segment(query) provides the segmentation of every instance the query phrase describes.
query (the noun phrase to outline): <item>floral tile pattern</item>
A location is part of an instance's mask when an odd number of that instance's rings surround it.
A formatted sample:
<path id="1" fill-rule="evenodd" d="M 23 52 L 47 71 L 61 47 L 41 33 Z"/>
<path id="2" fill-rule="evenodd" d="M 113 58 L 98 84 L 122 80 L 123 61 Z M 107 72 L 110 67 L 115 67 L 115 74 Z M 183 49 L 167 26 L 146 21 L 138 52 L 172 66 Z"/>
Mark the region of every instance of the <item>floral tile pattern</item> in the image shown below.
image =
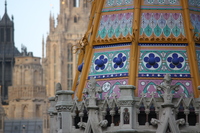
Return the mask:
<path id="1" fill-rule="evenodd" d="M 112 14 L 110 15 L 103 15 L 101 19 L 98 31 L 97 38 L 105 39 L 106 37 L 111 38 L 115 37 L 117 38 L 121 35 L 125 37 L 129 34 L 131 35 L 132 33 L 132 29 L 133 13 L 131 12 L 129 13 Z"/>
<path id="2" fill-rule="evenodd" d="M 93 76 L 94 77 L 98 79 L 99 78 L 107 78 L 120 77 L 124 77 L 128 76 L 129 61 L 130 47 L 130 43 L 126 43 L 127 46 L 121 46 L 121 44 L 110 46 L 112 45 L 104 45 L 103 47 L 96 49 L 95 50 L 92 61 L 90 69 L 89 77 Z"/>
<path id="3" fill-rule="evenodd" d="M 179 49 L 175 50 L 173 48 L 164 50 L 162 49 L 154 49 L 142 48 L 140 52 L 139 74 L 139 77 L 162 77 L 167 73 L 171 74 L 172 77 L 187 78 L 191 77 L 190 76 L 190 71 L 189 67 L 187 54 L 186 50 L 182 49 L 183 50 Z"/>
<path id="4" fill-rule="evenodd" d="M 144 0 L 144 4 L 147 5 L 180 5 L 180 0 Z"/>
<path id="5" fill-rule="evenodd" d="M 199 73 L 200 75 L 200 45 L 196 45 L 196 51 L 198 63 Z"/>
<path id="6" fill-rule="evenodd" d="M 200 14 L 190 14 L 190 19 L 193 26 L 194 30 L 195 33 L 200 33 Z M 195 35 L 198 36 L 197 34 Z"/>
<path id="7" fill-rule="evenodd" d="M 102 11 L 102 12 L 106 12 L 115 11 L 124 10 L 133 9 L 134 8 L 133 3 L 134 5 L 134 0 L 106 0 L 104 7 Z"/>
<path id="8" fill-rule="evenodd" d="M 172 35 L 175 37 L 179 37 L 181 35 L 185 36 L 184 26 L 183 22 L 183 18 L 181 13 L 142 13 L 141 20 L 140 32 L 140 36 L 144 35 L 148 37 L 152 36 L 153 35 L 157 37 L 159 37 L 163 35 L 167 38 L 168 36 L 169 38 L 171 34 Z"/>

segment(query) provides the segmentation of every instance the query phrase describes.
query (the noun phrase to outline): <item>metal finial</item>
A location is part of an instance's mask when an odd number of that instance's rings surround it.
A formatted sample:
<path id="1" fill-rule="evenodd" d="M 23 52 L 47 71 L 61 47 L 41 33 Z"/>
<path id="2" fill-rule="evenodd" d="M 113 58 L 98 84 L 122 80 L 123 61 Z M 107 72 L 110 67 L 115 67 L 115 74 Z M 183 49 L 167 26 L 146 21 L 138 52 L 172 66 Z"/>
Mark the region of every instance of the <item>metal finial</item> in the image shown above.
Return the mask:
<path id="1" fill-rule="evenodd" d="M 7 0 L 5 0 L 5 13 L 7 13 Z"/>

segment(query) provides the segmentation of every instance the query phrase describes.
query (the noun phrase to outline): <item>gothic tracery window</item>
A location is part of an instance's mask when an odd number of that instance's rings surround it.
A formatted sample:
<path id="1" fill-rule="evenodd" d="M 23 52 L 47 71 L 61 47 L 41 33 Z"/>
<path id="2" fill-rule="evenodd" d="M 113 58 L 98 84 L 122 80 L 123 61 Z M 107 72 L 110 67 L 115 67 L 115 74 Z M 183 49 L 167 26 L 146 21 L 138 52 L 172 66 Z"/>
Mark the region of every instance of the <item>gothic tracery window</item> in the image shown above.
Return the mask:
<path id="1" fill-rule="evenodd" d="M 178 109 L 177 119 L 181 119 L 182 118 L 186 120 L 186 116 L 184 112 L 184 110 L 183 103 L 181 103 Z"/>
<path id="2" fill-rule="evenodd" d="M 77 23 L 78 21 L 78 20 L 77 16 L 74 16 L 74 23 Z"/>
<path id="3" fill-rule="evenodd" d="M 22 118 L 28 119 L 26 118 L 30 117 L 28 115 L 28 109 L 27 105 L 25 105 L 22 110 Z"/>
<path id="4" fill-rule="evenodd" d="M 108 122 L 107 126 L 109 126 L 107 127 L 111 126 L 112 120 L 112 118 L 110 114 L 110 108 L 108 106 L 106 110 L 107 112 L 107 113 L 105 117 L 105 118 Z"/>
<path id="5" fill-rule="evenodd" d="M 141 125 L 145 125 L 146 121 L 146 118 L 145 107 L 142 103 L 139 108 L 138 121 L 140 126 Z"/>
<path id="6" fill-rule="evenodd" d="M 6 41 L 9 42 L 11 41 L 11 29 L 10 28 L 6 28 Z"/>
<path id="7" fill-rule="evenodd" d="M 77 108 L 75 112 L 76 114 L 76 116 L 74 118 L 74 125 L 77 130 L 79 128 L 78 124 L 80 121 L 79 112 Z"/>
<path id="8" fill-rule="evenodd" d="M 71 89 L 73 81 L 73 55 L 71 47 L 72 47 L 72 44 L 68 44 L 67 47 L 67 77 L 68 89 Z"/>
<path id="9" fill-rule="evenodd" d="M 188 121 L 189 125 L 191 126 L 195 126 L 197 122 L 197 115 L 196 115 L 194 106 L 191 104 L 189 107 Z"/>
<path id="10" fill-rule="evenodd" d="M 0 41 L 3 42 L 4 42 L 4 29 L 2 27 L 0 30 Z"/>
<path id="11" fill-rule="evenodd" d="M 117 107 L 115 107 L 115 111 L 114 120 L 114 124 L 115 126 L 119 126 L 120 120 L 120 114 L 118 110 L 120 109 Z"/>
<path id="12" fill-rule="evenodd" d="M 149 111 L 150 109 L 150 111 L 148 115 L 148 121 L 151 126 L 151 119 L 153 118 L 157 118 L 157 115 L 156 114 L 154 105 L 152 104 L 150 107 Z"/>
<path id="13" fill-rule="evenodd" d="M 53 55 L 54 63 L 54 81 L 56 78 L 56 65 L 57 67 L 56 60 L 56 53 L 57 55 L 56 51 L 56 47 L 54 45 L 54 57 Z"/>

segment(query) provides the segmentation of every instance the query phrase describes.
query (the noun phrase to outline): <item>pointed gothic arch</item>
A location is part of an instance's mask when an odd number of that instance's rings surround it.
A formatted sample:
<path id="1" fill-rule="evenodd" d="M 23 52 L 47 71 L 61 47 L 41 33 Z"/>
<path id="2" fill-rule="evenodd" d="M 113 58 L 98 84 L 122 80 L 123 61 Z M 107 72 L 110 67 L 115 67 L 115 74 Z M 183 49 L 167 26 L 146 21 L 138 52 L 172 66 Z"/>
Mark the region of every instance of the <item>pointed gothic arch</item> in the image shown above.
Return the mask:
<path id="1" fill-rule="evenodd" d="M 30 75 L 28 70 L 26 69 L 24 72 L 24 84 L 26 85 L 30 84 L 30 80 L 29 77 Z"/>
<path id="2" fill-rule="evenodd" d="M 188 120 L 189 126 L 195 126 L 197 122 L 197 116 L 195 112 L 195 108 L 192 103 L 191 105 L 190 103 L 189 108 Z"/>
<path id="3" fill-rule="evenodd" d="M 78 18 L 75 14 L 74 19 L 74 23 L 77 23 L 78 22 Z"/>
<path id="4" fill-rule="evenodd" d="M 36 107 L 36 117 L 38 118 L 42 117 L 42 112 L 41 105 L 37 104 Z"/>
<path id="5" fill-rule="evenodd" d="M 144 104 L 142 103 L 139 108 L 138 121 L 139 125 L 145 125 L 146 121 L 146 117 L 145 108 Z"/>
<path id="6" fill-rule="evenodd" d="M 27 119 L 29 117 L 28 112 L 28 106 L 26 105 L 25 104 L 22 108 L 22 118 Z"/>
<path id="7" fill-rule="evenodd" d="M 15 75 L 16 79 L 15 78 L 16 81 L 16 85 L 20 85 L 21 83 L 21 76 L 20 71 L 16 71 L 16 77 Z"/>
<path id="8" fill-rule="evenodd" d="M 39 72 L 40 71 L 36 70 L 34 72 L 34 85 L 40 85 L 40 77 Z"/>
<path id="9" fill-rule="evenodd" d="M 177 119 L 179 119 L 184 118 L 182 119 L 186 120 L 186 116 L 184 112 L 185 108 L 182 102 L 181 102 L 178 108 Z"/>
<path id="10" fill-rule="evenodd" d="M 153 118 L 157 119 L 157 115 L 155 111 L 155 107 L 152 103 L 149 109 L 148 120 L 149 125 L 153 125 L 151 123 L 151 119 Z"/>

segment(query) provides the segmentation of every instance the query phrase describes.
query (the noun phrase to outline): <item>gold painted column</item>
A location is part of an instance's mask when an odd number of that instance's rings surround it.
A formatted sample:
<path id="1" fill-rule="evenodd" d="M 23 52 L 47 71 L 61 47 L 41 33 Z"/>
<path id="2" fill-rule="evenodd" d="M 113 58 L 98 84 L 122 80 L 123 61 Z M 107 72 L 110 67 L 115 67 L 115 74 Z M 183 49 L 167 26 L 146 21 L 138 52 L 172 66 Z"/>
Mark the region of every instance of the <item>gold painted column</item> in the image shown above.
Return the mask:
<path id="1" fill-rule="evenodd" d="M 97 9 L 94 20 L 94 24 L 92 34 L 90 38 L 89 45 L 88 47 L 87 45 L 87 54 L 85 55 L 84 62 L 84 66 L 82 70 L 82 73 L 78 87 L 78 89 L 77 96 L 79 100 L 81 100 L 82 94 L 82 92 L 84 88 L 85 82 L 87 79 L 87 74 L 89 70 L 88 67 L 89 69 L 90 65 L 89 67 L 90 63 L 92 56 L 91 57 L 93 48 L 93 42 L 96 36 L 96 33 L 98 29 L 99 19 L 100 21 L 101 12 L 104 2 L 104 0 L 97 0 L 95 1 L 96 3 L 98 8 Z"/>
<path id="2" fill-rule="evenodd" d="M 136 81 L 138 76 L 137 77 L 138 73 L 138 48 L 139 32 L 140 22 L 141 14 L 140 16 L 141 12 L 141 0 L 135 0 L 134 6 L 135 8 L 134 12 L 133 29 L 133 38 L 134 36 L 132 43 L 130 53 L 130 59 L 129 76 L 129 82 L 127 82 L 131 85 L 135 85 L 134 86 L 136 85 Z M 135 94 L 137 94 L 136 92 Z"/>
<path id="3" fill-rule="evenodd" d="M 198 66 L 197 60 L 195 47 L 195 43 L 193 37 L 193 32 L 192 32 L 190 19 L 188 1 L 184 0 L 180 1 L 182 2 L 183 12 L 185 23 L 186 30 L 188 41 L 188 48 L 187 48 L 189 53 L 188 55 L 190 64 L 191 78 L 192 76 L 193 88 L 196 99 L 199 95 L 199 90 L 198 92 L 197 88 L 200 84 L 200 83 L 199 79 L 200 81 Z"/>
<path id="4" fill-rule="evenodd" d="M 80 66 L 83 61 L 83 59 L 87 52 L 87 51 L 86 49 L 85 54 L 82 50 L 79 54 L 78 57 L 78 61 L 76 69 L 76 74 L 74 79 L 72 91 L 76 91 L 76 86 L 80 72 L 78 70 L 77 71 L 79 64 Z M 93 1 L 91 6 L 92 8 L 90 14 L 90 18 L 88 26 L 87 31 L 90 30 L 90 29 L 92 25 L 93 20 L 95 12 L 95 5 L 96 7 L 95 2 L 97 1 Z"/>

